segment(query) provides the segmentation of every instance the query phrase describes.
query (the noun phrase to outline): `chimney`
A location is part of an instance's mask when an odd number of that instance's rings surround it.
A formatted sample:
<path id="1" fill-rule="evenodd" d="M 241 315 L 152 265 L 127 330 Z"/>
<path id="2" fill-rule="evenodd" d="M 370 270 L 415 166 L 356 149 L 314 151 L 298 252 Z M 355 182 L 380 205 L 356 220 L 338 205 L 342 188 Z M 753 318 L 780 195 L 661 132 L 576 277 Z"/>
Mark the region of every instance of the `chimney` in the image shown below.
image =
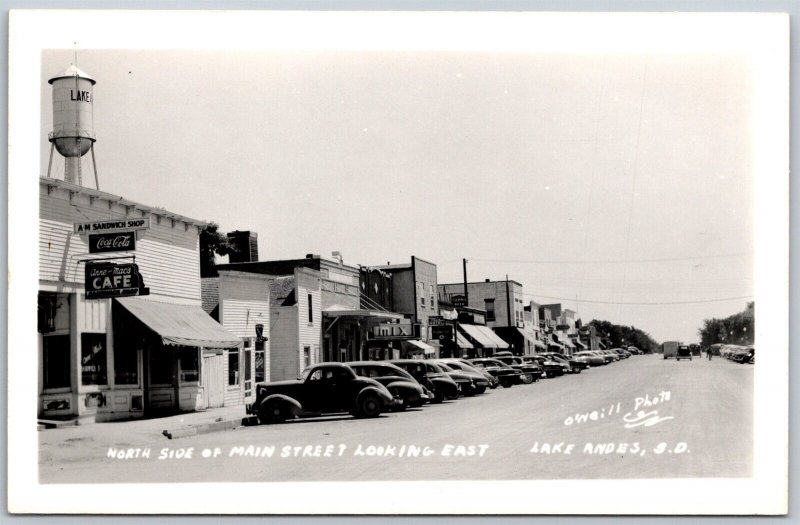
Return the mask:
<path id="1" fill-rule="evenodd" d="M 249 231 L 237 231 L 227 233 L 227 238 L 237 251 L 229 255 L 229 263 L 253 262 L 258 261 L 257 232 Z"/>

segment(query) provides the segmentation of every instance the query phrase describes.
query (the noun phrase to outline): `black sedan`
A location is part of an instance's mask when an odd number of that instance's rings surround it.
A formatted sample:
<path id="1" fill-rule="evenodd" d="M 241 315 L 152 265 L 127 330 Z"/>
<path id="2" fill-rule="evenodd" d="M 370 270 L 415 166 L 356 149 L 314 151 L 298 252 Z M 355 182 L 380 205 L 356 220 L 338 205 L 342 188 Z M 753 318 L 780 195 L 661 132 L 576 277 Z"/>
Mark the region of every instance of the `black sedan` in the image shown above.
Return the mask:
<path id="1" fill-rule="evenodd" d="M 415 379 L 433 393 L 433 402 L 440 403 L 445 400 L 458 398 L 459 392 L 458 386 L 452 378 L 434 363 L 425 360 L 413 359 L 407 359 L 403 360 L 395 360 L 389 361 L 407 372 Z"/>
<path id="2" fill-rule="evenodd" d="M 400 398 L 404 403 L 398 407 L 399 411 L 409 407 L 420 407 L 433 398 L 432 394 L 407 372 L 395 365 L 387 362 L 373 361 L 360 361 L 345 363 L 359 376 L 373 379 L 386 386 L 392 395 Z"/>
<path id="3" fill-rule="evenodd" d="M 519 376 L 522 375 L 520 371 L 515 369 L 496 359 L 486 358 L 476 358 L 468 360 L 471 365 L 479 369 L 483 369 L 497 378 L 501 386 L 508 388 L 516 384 L 521 382 Z"/>
<path id="4" fill-rule="evenodd" d="M 542 377 L 543 369 L 538 362 L 529 361 L 525 361 L 519 357 L 513 356 L 508 352 L 501 354 L 495 354 L 496 359 L 521 372 L 520 381 L 524 384 L 528 384 L 537 381 Z"/>

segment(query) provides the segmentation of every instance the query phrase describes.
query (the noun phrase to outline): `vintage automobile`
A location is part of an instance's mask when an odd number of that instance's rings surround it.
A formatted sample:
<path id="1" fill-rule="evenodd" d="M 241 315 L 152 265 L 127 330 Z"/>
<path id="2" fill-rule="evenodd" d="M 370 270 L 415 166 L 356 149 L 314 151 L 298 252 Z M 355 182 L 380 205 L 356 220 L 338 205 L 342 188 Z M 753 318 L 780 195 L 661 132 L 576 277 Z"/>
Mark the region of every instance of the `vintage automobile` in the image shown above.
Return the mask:
<path id="1" fill-rule="evenodd" d="M 488 388 L 494 389 L 499 386 L 499 382 L 497 378 L 484 369 L 479 368 L 474 366 L 465 359 L 463 358 L 446 358 L 439 360 L 446 363 L 452 368 L 458 368 L 462 370 L 467 370 L 476 372 L 482 375 L 488 382 Z"/>
<path id="2" fill-rule="evenodd" d="M 516 384 L 521 382 L 519 376 L 522 375 L 520 371 L 513 368 L 498 360 L 490 358 L 475 358 L 467 360 L 471 365 L 479 369 L 483 369 L 497 378 L 501 386 L 508 388 Z"/>
<path id="3" fill-rule="evenodd" d="M 568 356 L 564 354 L 555 352 L 546 352 L 541 355 L 549 356 L 568 363 L 569 364 L 571 373 L 579 373 L 584 370 L 590 367 L 590 359 L 584 356 L 580 356 L 575 354 Z"/>
<path id="4" fill-rule="evenodd" d="M 260 383 L 256 385 L 256 401 L 246 406 L 247 413 L 256 415 L 260 423 L 277 423 L 297 417 L 317 416 L 326 414 L 348 412 L 357 417 L 377 417 L 386 409 L 390 409 L 403 402 L 393 396 L 385 386 L 372 379 L 357 376 L 354 371 L 345 364 L 337 363 L 325 363 L 307 367 L 296 380 Z"/>
<path id="5" fill-rule="evenodd" d="M 440 403 L 445 400 L 456 399 L 459 394 L 458 384 L 446 373 L 434 363 L 428 360 L 414 359 L 404 359 L 402 360 L 392 360 L 391 363 L 396 365 L 407 372 L 415 379 L 433 393 L 432 403 Z"/>
<path id="6" fill-rule="evenodd" d="M 523 356 L 523 361 L 530 363 L 537 362 L 544 373 L 544 377 L 551 378 L 561 376 L 569 372 L 570 370 L 569 364 L 543 354 L 533 354 L 531 355 Z"/>
<path id="7" fill-rule="evenodd" d="M 473 396 L 484 391 L 488 383 L 482 375 L 479 377 L 470 373 L 451 367 L 437 360 L 436 365 L 440 368 L 454 380 L 458 386 L 459 389 L 459 393 L 465 396 Z M 476 380 L 480 381 L 482 385 L 482 389 L 476 384 Z"/>
<path id="8" fill-rule="evenodd" d="M 457 359 L 440 359 L 435 362 L 447 372 L 451 370 L 455 373 L 467 376 L 471 381 L 470 387 L 471 391 L 467 395 L 481 394 L 485 392 L 486 388 L 491 386 L 491 379 L 488 379 L 484 373 L 471 366 L 464 363 Z"/>
<path id="9" fill-rule="evenodd" d="M 679 345 L 675 357 L 676 361 L 684 359 L 692 360 L 692 353 L 691 348 L 687 345 Z"/>
<path id="10" fill-rule="evenodd" d="M 612 362 L 619 361 L 620 359 L 620 355 L 613 351 L 609 349 L 605 350 L 599 350 L 600 353 L 609 357 L 610 358 L 609 363 Z"/>
<path id="11" fill-rule="evenodd" d="M 510 352 L 504 351 L 502 352 L 496 352 L 494 358 L 521 372 L 519 378 L 521 383 L 528 384 L 539 380 L 542 376 L 543 369 L 537 362 L 523 361 L 520 357 L 514 356 Z"/>
<path id="12" fill-rule="evenodd" d="M 611 351 L 615 353 L 619 356 L 620 360 L 629 358 L 632 354 L 626 350 L 622 348 L 612 348 Z"/>
<path id="13" fill-rule="evenodd" d="M 400 397 L 403 402 L 396 410 L 403 410 L 409 407 L 421 407 L 433 397 L 423 386 L 406 371 L 391 363 L 380 361 L 360 361 L 358 362 L 348 362 L 347 365 L 354 370 L 357 375 L 373 379 L 384 385 L 394 397 Z"/>
<path id="14" fill-rule="evenodd" d="M 598 366 L 604 365 L 607 361 L 603 356 L 599 355 L 593 351 L 581 351 L 573 354 L 573 357 L 579 358 L 586 359 L 589 365 L 593 367 Z"/>
<path id="15" fill-rule="evenodd" d="M 750 362 L 750 358 L 754 358 L 754 346 L 748 346 L 746 347 L 740 347 L 730 354 L 729 358 L 732 360 L 742 364 Z"/>

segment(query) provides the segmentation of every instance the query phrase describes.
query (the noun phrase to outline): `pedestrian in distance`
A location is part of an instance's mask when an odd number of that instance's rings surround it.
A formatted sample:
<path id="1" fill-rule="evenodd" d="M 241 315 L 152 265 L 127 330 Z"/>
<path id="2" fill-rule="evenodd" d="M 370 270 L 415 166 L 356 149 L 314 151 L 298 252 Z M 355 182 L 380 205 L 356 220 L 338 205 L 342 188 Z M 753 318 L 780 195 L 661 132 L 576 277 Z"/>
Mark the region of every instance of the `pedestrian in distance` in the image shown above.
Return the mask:
<path id="1" fill-rule="evenodd" d="M 709 362 L 712 358 L 712 352 L 711 348 L 708 348 L 707 351 L 707 355 Z"/>

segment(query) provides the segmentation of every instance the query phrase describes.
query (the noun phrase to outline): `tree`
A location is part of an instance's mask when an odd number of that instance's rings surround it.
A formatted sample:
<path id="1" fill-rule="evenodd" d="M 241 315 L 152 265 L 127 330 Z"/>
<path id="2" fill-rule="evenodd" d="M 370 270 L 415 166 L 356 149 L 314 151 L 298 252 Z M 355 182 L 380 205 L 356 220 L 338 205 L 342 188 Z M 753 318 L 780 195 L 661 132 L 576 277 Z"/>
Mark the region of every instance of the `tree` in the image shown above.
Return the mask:
<path id="1" fill-rule="evenodd" d="M 610 342 L 613 347 L 623 347 L 634 346 L 644 351 L 654 352 L 659 344 L 647 333 L 632 326 L 617 325 L 608 321 L 602 320 L 593 320 L 588 324 L 595 327 L 596 333 L 602 338 Z"/>
<path id="2" fill-rule="evenodd" d="M 754 338 L 754 302 L 749 302 L 743 311 L 722 319 L 713 318 L 704 320 L 703 325 L 698 331 L 701 339 L 701 346 L 707 348 L 713 344 L 731 344 L 746 345 L 753 344 Z"/>
<path id="3" fill-rule="evenodd" d="M 229 240 L 226 234 L 218 231 L 219 225 L 212 222 L 201 231 L 199 240 L 200 248 L 200 263 L 201 277 L 212 277 L 217 276 L 215 261 L 215 254 L 222 255 L 228 255 L 237 251 L 235 247 Z"/>

